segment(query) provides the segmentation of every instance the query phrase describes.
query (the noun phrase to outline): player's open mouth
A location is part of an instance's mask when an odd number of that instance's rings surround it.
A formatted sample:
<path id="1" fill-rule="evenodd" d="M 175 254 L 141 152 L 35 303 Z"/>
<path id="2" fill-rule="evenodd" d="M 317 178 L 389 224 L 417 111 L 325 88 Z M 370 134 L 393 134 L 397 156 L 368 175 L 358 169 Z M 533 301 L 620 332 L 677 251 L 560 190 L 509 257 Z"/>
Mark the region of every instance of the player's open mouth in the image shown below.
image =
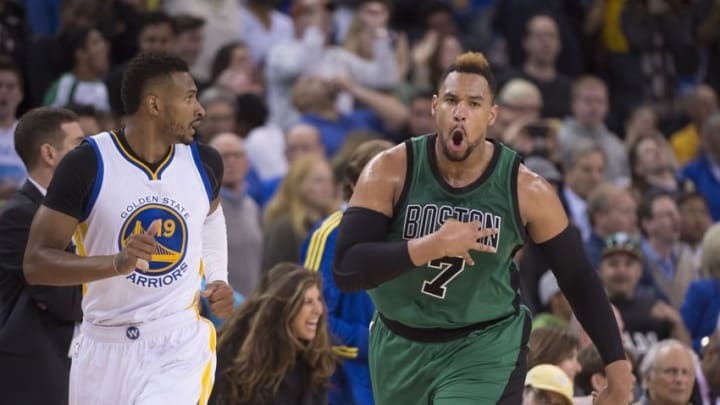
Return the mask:
<path id="1" fill-rule="evenodd" d="M 462 145 L 464 140 L 464 131 L 459 128 L 455 128 L 451 133 L 451 138 L 453 146 L 454 146 L 458 147 Z"/>

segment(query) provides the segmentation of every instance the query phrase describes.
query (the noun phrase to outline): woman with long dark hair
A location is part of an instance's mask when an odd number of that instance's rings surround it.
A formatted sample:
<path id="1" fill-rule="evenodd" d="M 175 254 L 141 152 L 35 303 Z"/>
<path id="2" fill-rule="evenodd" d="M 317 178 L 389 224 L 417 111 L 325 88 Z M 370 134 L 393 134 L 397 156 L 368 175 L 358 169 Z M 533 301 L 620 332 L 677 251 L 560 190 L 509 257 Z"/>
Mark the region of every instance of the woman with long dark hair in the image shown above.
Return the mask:
<path id="1" fill-rule="evenodd" d="M 335 360 L 331 351 L 326 314 L 321 294 L 321 279 L 319 274 L 299 267 L 271 281 L 265 292 L 251 297 L 229 318 L 219 336 L 218 353 L 219 364 L 214 396 L 218 404 L 258 404 L 309 405 L 324 404 L 330 377 L 335 367 Z"/>

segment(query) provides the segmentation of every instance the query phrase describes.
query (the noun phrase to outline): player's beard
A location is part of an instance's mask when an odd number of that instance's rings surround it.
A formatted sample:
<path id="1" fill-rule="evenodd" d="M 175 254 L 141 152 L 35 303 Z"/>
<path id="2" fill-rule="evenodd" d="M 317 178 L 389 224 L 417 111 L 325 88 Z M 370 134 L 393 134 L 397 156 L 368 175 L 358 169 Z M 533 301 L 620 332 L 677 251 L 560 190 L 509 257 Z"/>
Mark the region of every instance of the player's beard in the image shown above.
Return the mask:
<path id="1" fill-rule="evenodd" d="M 466 150 L 461 156 L 453 155 L 451 151 L 449 150 L 447 142 L 448 140 L 447 138 L 440 140 L 442 152 L 446 159 L 452 162 L 462 162 L 466 160 L 472 153 L 479 144 L 479 141 L 472 143 L 468 140 Z M 447 136 L 452 137 L 452 133 Z M 448 139 L 451 143 L 452 139 Z"/>
<path id="2" fill-rule="evenodd" d="M 173 139 L 173 143 L 179 143 L 189 145 L 194 141 L 193 131 L 191 126 L 184 125 L 174 121 L 166 121 L 164 132 L 172 135 Z"/>

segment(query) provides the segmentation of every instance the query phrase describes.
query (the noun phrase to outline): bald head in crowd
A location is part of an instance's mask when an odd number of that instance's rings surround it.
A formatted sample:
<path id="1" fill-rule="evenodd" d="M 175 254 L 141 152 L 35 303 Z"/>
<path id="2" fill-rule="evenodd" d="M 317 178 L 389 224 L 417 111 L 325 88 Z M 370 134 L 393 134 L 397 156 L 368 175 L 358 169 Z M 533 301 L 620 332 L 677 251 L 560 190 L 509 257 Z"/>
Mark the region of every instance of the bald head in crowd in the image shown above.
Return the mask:
<path id="1" fill-rule="evenodd" d="M 693 92 L 689 94 L 686 103 L 687 112 L 692 121 L 700 128 L 704 125 L 705 121 L 712 115 L 718 112 L 718 102 L 715 90 L 711 87 L 705 84 L 701 84 L 694 88 Z"/>
<path id="2" fill-rule="evenodd" d="M 540 118 L 540 114 L 543 104 L 542 96 L 538 88 L 532 83 L 523 79 L 517 78 L 509 81 L 504 85 L 498 95 L 498 105 L 500 106 L 496 122 L 490 129 L 492 137 L 497 138 L 501 137 L 506 128 L 512 124 L 521 120 L 526 121 L 530 123 Z"/>
<path id="3" fill-rule="evenodd" d="M 222 132 L 212 137 L 208 145 L 213 147 L 218 151 L 222 158 L 224 167 L 222 185 L 227 188 L 235 190 L 241 190 L 248 172 L 250 168 L 250 164 L 246 154 L 244 140 L 236 134 L 231 132 Z"/>
<path id="4" fill-rule="evenodd" d="M 289 163 L 291 163 L 299 158 L 308 154 L 316 154 L 320 156 L 325 156 L 325 149 L 322 143 L 320 132 L 315 126 L 303 123 L 292 126 L 288 131 L 286 137 L 286 156 Z"/>

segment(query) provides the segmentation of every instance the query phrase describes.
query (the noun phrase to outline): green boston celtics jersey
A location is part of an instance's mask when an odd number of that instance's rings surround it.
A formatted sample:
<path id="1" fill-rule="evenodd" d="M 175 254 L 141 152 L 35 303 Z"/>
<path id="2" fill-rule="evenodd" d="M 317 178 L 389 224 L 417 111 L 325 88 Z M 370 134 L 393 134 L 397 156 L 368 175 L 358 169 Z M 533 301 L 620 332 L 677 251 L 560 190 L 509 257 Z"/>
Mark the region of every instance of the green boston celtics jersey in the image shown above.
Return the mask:
<path id="1" fill-rule="evenodd" d="M 496 253 L 471 252 L 475 264 L 471 266 L 459 257 L 448 257 L 429 262 L 369 291 L 378 311 L 388 318 L 416 328 L 456 328 L 503 317 L 515 311 L 519 303 L 519 275 L 512 258 L 516 250 L 524 243 L 524 233 L 517 201 L 517 174 L 519 159 L 515 152 L 499 143 L 495 143 L 493 156 L 485 172 L 474 183 L 462 188 L 454 188 L 445 182 L 438 170 L 434 150 L 437 135 L 427 135 L 408 140 L 408 168 L 404 189 L 395 209 L 391 224 L 388 240 L 408 240 L 421 237 L 438 230 L 447 218 L 454 218 L 463 222 L 479 220 L 484 228 L 496 228 L 500 231 L 483 242 L 494 245 Z"/>

